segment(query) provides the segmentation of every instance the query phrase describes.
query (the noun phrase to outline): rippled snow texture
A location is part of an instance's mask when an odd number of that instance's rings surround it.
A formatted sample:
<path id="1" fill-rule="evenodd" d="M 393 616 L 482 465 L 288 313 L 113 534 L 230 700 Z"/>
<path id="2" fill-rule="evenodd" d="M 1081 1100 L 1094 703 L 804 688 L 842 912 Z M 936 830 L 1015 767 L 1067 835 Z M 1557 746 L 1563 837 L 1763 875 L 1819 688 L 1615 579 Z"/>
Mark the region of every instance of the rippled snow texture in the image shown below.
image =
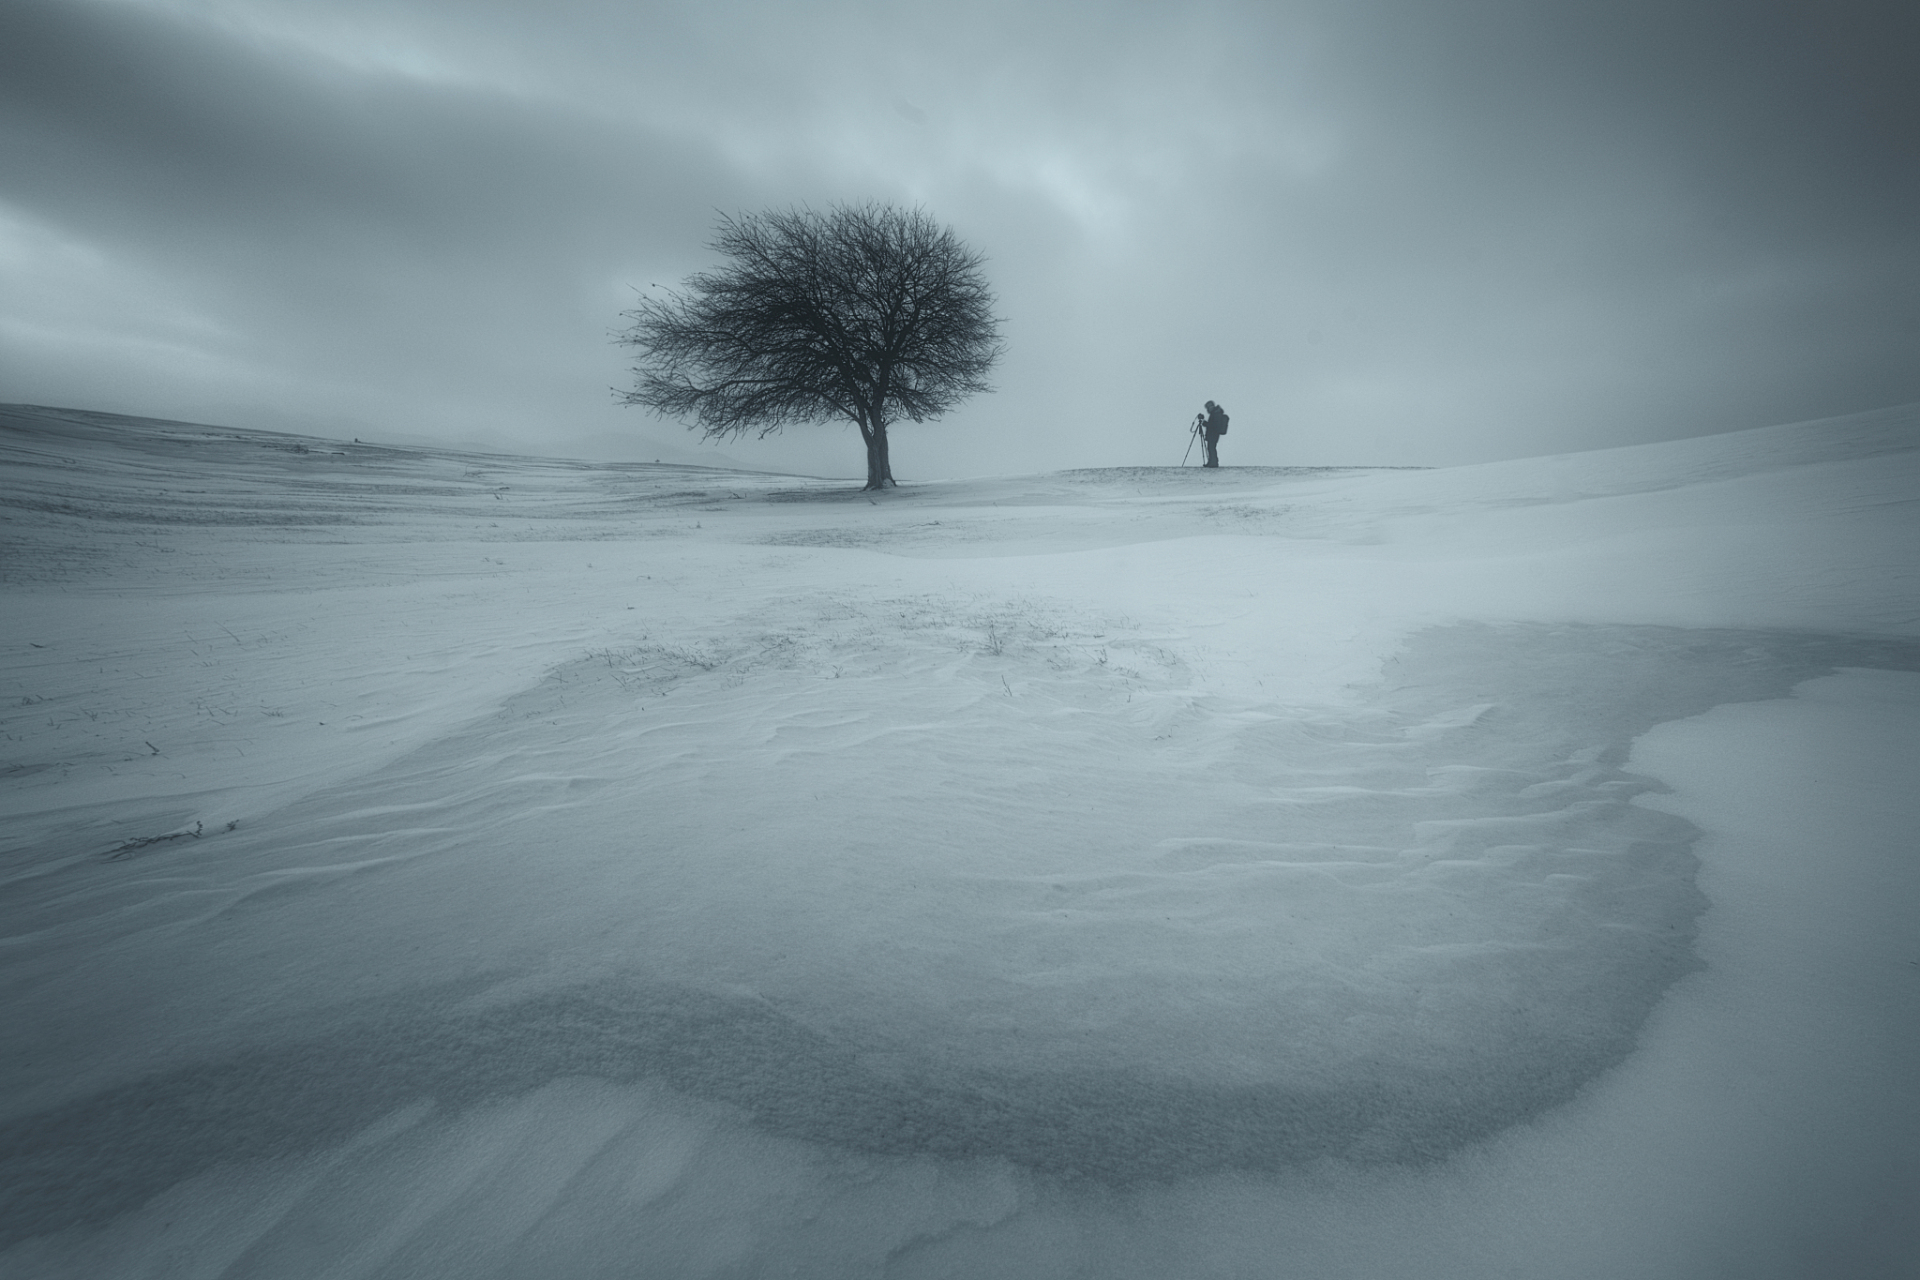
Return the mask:
<path id="1" fill-rule="evenodd" d="M 9 629 L 12 753 L 5 1001 L 16 1028 L 0 1125 L 0 1243 L 46 1274 L 354 1275 L 851 1273 L 938 1265 L 980 1230 L 1038 1274 L 1066 1274 L 1091 1205 L 1191 1216 L 1198 1189 L 1318 1187 L 1440 1165 L 1569 1103 L 1633 1053 L 1665 992 L 1699 967 L 1697 827 L 1641 799 L 1663 785 L 1626 767 L 1636 737 L 1722 704 L 1782 697 L 1836 667 L 1920 668 L 1912 639 L 1773 627 L 1764 573 L 1722 575 L 1731 627 L 1668 624 L 1689 579 L 1655 571 L 1638 605 L 1548 606 L 1566 580 L 1523 565 L 1477 573 L 1488 510 L 1539 526 L 1542 499 L 1472 496 L 1494 467 L 1447 477 L 1224 476 L 1091 473 L 895 495 L 880 509 L 818 482 L 686 473 L 343 449 L 256 435 L 15 413 L 11 427 L 17 620 Z M 1358 559 L 1385 519 L 1422 532 L 1400 562 Z M 1571 565 L 1599 544 L 1571 517 L 1546 541 Z M 1641 503 L 1656 473 L 1619 465 L 1610 493 Z M 1440 571 L 1433 524 L 1452 501 L 1457 563 Z M 1877 425 L 1852 437 L 1862 459 L 1890 452 Z M 1700 492 L 1746 473 L 1709 465 Z M 180 485 L 143 507 L 154 474 Z"/>

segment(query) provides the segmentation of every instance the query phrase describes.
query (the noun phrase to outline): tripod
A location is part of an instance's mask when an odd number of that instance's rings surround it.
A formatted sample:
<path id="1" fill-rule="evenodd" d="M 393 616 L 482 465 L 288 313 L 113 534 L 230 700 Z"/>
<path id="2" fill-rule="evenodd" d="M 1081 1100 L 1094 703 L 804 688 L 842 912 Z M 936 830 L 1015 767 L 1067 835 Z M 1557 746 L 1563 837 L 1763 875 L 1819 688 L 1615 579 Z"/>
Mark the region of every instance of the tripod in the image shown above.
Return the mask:
<path id="1" fill-rule="evenodd" d="M 1182 461 L 1181 466 L 1187 465 L 1187 460 L 1190 455 L 1195 441 L 1201 438 L 1205 419 L 1205 415 L 1197 415 L 1190 428 L 1188 445 Z"/>

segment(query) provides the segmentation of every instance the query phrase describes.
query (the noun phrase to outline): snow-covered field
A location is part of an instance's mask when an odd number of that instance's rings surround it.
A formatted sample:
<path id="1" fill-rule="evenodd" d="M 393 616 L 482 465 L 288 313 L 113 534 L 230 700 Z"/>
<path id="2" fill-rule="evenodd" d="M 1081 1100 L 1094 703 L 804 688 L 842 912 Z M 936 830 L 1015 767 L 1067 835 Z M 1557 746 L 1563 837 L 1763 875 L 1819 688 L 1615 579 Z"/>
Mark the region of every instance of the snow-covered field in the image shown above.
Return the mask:
<path id="1" fill-rule="evenodd" d="M 1121 469 L 921 484 L 866 496 L 847 483 L 729 471 L 438 453 L 14 406 L 0 411 L 0 1270 L 11 1276 L 1626 1277 L 1879 1277 L 1920 1272 L 1920 407 L 1652 446 L 1435 471 Z"/>

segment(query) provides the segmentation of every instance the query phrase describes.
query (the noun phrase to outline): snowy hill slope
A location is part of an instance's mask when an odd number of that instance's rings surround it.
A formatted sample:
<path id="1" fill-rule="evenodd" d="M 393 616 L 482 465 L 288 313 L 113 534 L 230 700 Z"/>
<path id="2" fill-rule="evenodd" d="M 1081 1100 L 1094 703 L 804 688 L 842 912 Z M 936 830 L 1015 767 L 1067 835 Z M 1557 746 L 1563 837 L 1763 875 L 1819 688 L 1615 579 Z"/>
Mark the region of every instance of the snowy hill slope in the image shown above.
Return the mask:
<path id="1" fill-rule="evenodd" d="M 1427 472 L 1130 469 L 911 485 L 878 496 L 804 477 L 403 450 L 18 406 L 0 410 L 0 760 L 0 997 L 18 1034 L 0 1052 L 0 1255 L 27 1274 L 136 1274 L 162 1250 L 192 1274 L 1038 1274 L 1686 1275 L 1701 1251 L 1750 1275 L 1801 1274 L 1754 1252 L 1757 1229 L 1825 1241 L 1852 1211 L 1813 1159 L 1792 1220 L 1740 1174 L 1741 1119 L 1675 1147 L 1684 1125 L 1646 1126 L 1715 1066 L 1790 1109 L 1851 1090 L 1830 1124 L 1856 1171 L 1920 1131 L 1920 1100 L 1895 1065 L 1920 1037 L 1897 912 L 1920 885 L 1902 844 L 1914 801 L 1888 778 L 1920 723 L 1920 410 L 1905 410 L 1622 450 Z M 1687 1168 L 1713 1210 L 1617 1239 L 1652 1167 Z M 1852 1048 L 1844 1066 L 1737 1043 L 1818 1021 Z M 1809 811 L 1832 846 L 1818 867 L 1768 844 Z M 1831 739 L 1854 785 L 1846 804 L 1791 745 Z M 1845 1245 L 1870 1262 L 1914 1244 L 1890 1219 Z M 1564 1233 L 1495 1225 L 1498 1203 L 1529 1197 Z M 1820 982 L 1761 982 L 1801 942 Z M 1900 1194 L 1912 1173 L 1877 1173 L 1860 1195 Z"/>

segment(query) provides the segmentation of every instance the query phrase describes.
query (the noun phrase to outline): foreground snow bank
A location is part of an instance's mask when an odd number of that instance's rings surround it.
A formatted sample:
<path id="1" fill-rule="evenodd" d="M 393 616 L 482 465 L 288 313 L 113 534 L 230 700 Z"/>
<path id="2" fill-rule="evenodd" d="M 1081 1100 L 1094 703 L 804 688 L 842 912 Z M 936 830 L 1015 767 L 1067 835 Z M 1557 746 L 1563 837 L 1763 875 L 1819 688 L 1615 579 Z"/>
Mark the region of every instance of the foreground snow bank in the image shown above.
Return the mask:
<path id="1" fill-rule="evenodd" d="M 1849 1247 L 1864 1266 L 1911 1243 L 1871 1204 L 1913 1189 L 1891 1154 L 1914 1129 L 1914 1089 L 1892 1068 L 1913 1021 L 1894 911 L 1914 889 L 1896 837 L 1917 814 L 1893 774 L 1913 755 L 1916 600 L 1912 424 L 1897 414 L 1608 454 L 1429 473 L 1099 473 L 921 486 L 874 501 L 816 481 L 346 449 L 264 435 L 21 411 L 7 418 L 10 718 L 4 1002 L 27 1036 L 2 1047 L 6 1260 L 29 1274 L 807 1274 L 1796 1275 L 1804 1251 Z M 1713 1100 L 1719 1086 L 1815 1115 L 1859 1159 L 1843 1166 L 1798 1153 L 1811 1138 Z M 1768 1035 L 1771 1025 L 1851 1046 L 1840 1064 Z M 1756 1182 L 1749 1154 L 1765 1148 L 1803 1170 Z M 1831 852 L 1817 865 L 1791 852 L 1817 828 Z"/>

